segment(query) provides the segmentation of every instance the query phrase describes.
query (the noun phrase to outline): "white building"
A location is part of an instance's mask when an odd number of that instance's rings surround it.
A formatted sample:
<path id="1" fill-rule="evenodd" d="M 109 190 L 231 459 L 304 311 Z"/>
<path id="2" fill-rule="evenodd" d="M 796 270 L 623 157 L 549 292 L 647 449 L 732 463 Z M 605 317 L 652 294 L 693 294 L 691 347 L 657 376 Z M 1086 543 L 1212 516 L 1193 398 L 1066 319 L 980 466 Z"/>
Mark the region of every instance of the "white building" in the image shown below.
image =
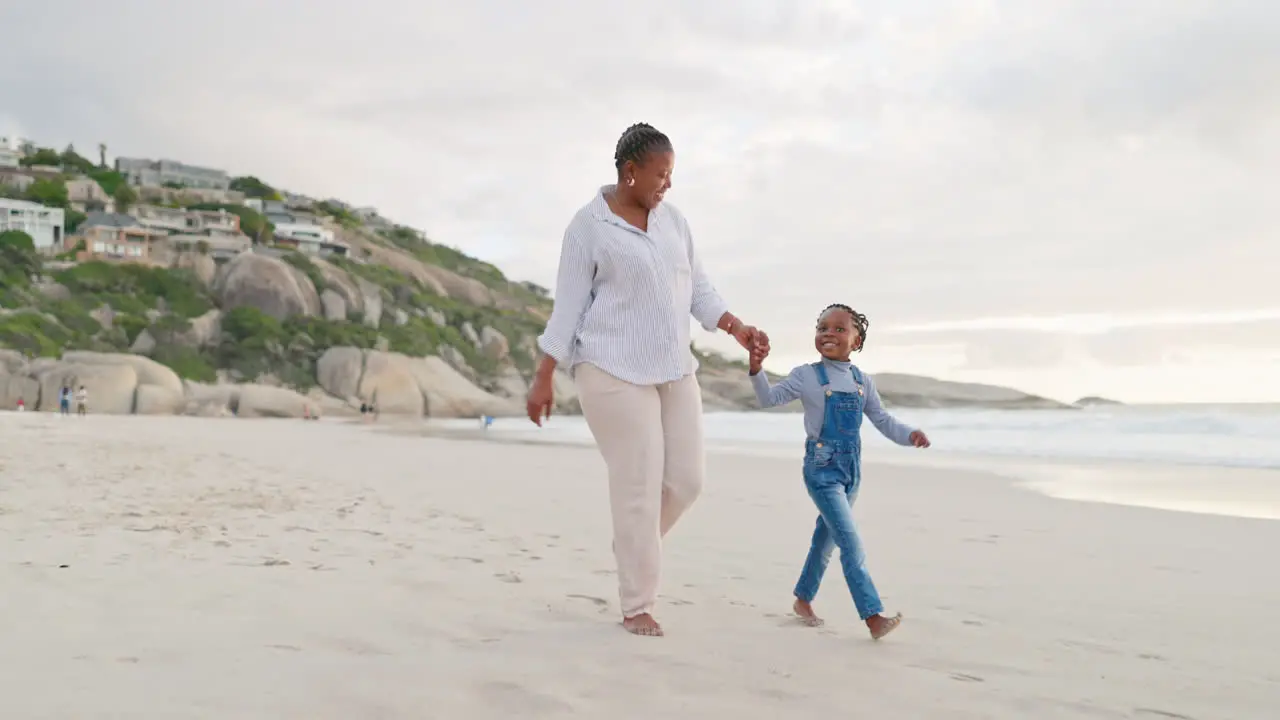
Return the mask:
<path id="1" fill-rule="evenodd" d="M 346 256 L 350 247 L 344 242 L 337 240 L 332 230 L 321 226 L 301 223 L 282 223 L 275 225 L 273 233 L 277 245 L 296 248 L 300 252 L 325 256 L 333 255 Z"/>
<path id="2" fill-rule="evenodd" d="M 65 215 L 62 209 L 49 207 L 26 201 L 0 198 L 0 232 L 12 230 L 22 231 L 33 239 L 36 250 L 42 253 L 50 254 L 62 251 L 65 223 Z"/>

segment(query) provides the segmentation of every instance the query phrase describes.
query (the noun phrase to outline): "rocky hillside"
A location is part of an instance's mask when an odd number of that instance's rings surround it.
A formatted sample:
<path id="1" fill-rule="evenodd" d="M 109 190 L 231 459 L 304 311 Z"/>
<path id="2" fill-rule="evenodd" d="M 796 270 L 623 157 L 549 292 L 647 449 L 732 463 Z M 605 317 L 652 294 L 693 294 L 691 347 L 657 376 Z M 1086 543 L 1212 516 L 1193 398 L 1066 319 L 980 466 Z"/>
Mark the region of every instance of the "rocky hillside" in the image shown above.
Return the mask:
<path id="1" fill-rule="evenodd" d="M 348 256 L 325 259 L 274 245 L 266 219 L 243 205 L 230 206 L 257 240 L 252 249 L 220 264 L 202 250 L 176 254 L 168 267 L 44 258 L 35 252 L 30 238 L 19 232 L 0 233 L 0 349 L 0 407 L 13 408 L 21 397 L 28 409 L 54 410 L 60 387 L 86 385 L 94 412 L 277 416 L 347 412 L 372 399 L 386 413 L 439 416 L 520 415 L 536 359 L 535 339 L 549 316 L 552 301 L 540 286 L 508 280 L 498 268 L 433 242 L 415 230 L 378 220 L 366 222 L 333 203 L 318 203 L 324 225 L 351 249 Z M 889 404 L 927 406 L 975 405 L 1016 408 L 1061 407 L 1058 403 L 1005 389 L 949 383 L 908 376 L 880 375 L 881 392 Z M 699 352 L 705 404 L 709 410 L 744 410 L 756 406 L 743 363 Z M 560 412 L 579 410 L 571 380 L 562 372 L 556 376 Z"/>

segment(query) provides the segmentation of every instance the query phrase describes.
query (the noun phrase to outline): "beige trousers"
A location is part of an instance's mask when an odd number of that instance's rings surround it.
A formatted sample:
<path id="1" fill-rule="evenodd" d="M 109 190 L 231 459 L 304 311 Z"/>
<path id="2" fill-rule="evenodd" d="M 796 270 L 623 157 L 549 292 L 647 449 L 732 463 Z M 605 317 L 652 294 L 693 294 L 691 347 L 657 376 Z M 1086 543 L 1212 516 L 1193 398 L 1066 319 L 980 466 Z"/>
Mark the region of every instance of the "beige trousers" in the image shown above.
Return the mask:
<path id="1" fill-rule="evenodd" d="M 701 393 L 696 377 L 692 374 L 673 382 L 655 386 L 637 386 L 615 378 L 592 364 L 581 364 L 575 367 L 575 380 L 584 415 L 607 466 L 621 608 L 625 618 L 651 612 L 656 602 L 660 577 L 662 538 L 700 494 L 705 473 Z"/>

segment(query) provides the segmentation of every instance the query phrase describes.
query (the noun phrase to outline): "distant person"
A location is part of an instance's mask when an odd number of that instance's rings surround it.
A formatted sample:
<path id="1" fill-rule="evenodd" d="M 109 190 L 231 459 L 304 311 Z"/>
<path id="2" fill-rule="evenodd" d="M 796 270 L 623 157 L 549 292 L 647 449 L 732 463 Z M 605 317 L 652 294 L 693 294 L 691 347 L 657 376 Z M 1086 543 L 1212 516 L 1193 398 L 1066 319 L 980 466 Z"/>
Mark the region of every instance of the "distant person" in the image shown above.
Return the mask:
<path id="1" fill-rule="evenodd" d="M 84 385 L 80 385 L 76 393 L 77 407 L 77 414 L 80 416 L 85 416 L 87 411 L 87 401 L 88 397 L 87 390 Z"/>
<path id="2" fill-rule="evenodd" d="M 868 328 L 868 318 L 843 304 L 829 305 L 818 318 L 814 344 L 821 357 L 818 362 L 799 366 L 777 385 L 771 387 L 767 376 L 761 372 L 763 359 L 768 356 L 768 347 L 751 351 L 749 369 L 751 380 L 761 407 L 768 408 L 801 399 L 807 436 L 803 465 L 804 484 L 819 513 L 809 552 L 796 586 L 793 610 L 807 625 L 816 626 L 823 624 L 811 606 L 834 548 L 839 547 L 843 572 L 858 612 L 877 641 L 901 625 L 901 613 L 888 618 L 865 563 L 864 550 L 850 509 L 860 488 L 861 441 L 860 430 L 864 414 L 884 436 L 898 444 L 926 448 L 931 444 L 923 432 L 905 425 L 884 410 L 872 378 L 851 363 L 850 354 L 863 348 Z"/>
<path id="3" fill-rule="evenodd" d="M 18 412 L 24 412 L 26 408 L 25 403 L 23 397 L 19 397 L 17 401 L 17 406 L 16 408 Z"/>
<path id="4" fill-rule="evenodd" d="M 487 431 L 494 422 L 494 417 L 487 415 L 483 415 L 481 418 L 481 426 L 483 430 Z"/>
<path id="5" fill-rule="evenodd" d="M 60 415 L 70 415 L 71 388 L 65 385 L 61 389 L 59 395 L 59 411 Z"/>
<path id="6" fill-rule="evenodd" d="M 669 137 L 642 122 L 626 129 L 615 146 L 616 182 L 596 190 L 591 200 L 575 214 L 564 234 L 552 313 L 537 343 L 543 354 L 527 399 L 528 417 L 540 426 L 554 406 L 553 374 L 557 367 L 572 371 L 585 419 L 607 466 L 623 628 L 636 635 L 659 636 L 664 632 L 652 614 L 658 597 L 663 538 L 700 494 L 705 472 L 701 395 L 690 345 L 690 315 L 707 331 L 724 330 L 748 350 L 768 337 L 732 314 L 704 271 L 684 215 L 663 200 L 671 184 L 675 155 Z"/>

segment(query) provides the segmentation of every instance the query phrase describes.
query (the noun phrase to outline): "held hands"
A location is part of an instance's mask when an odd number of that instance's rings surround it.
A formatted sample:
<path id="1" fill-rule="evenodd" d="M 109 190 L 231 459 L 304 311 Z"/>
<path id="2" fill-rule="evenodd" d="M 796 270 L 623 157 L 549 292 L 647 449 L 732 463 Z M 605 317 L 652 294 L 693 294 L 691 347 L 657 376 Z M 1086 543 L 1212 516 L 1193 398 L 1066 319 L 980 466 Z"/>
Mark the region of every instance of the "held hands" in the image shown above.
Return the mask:
<path id="1" fill-rule="evenodd" d="M 749 374 L 755 375 L 762 371 L 762 361 L 768 357 L 770 349 L 767 337 L 766 335 L 762 342 L 758 341 L 749 348 Z"/>
<path id="2" fill-rule="evenodd" d="M 730 332 L 740 345 L 749 352 L 752 375 L 758 373 L 763 359 L 768 356 L 770 348 L 769 339 L 767 333 L 753 326 L 743 324 L 736 321 Z"/>
<path id="3" fill-rule="evenodd" d="M 910 434 L 909 439 L 912 445 L 917 448 L 928 448 L 931 444 L 926 434 L 918 429 Z"/>

